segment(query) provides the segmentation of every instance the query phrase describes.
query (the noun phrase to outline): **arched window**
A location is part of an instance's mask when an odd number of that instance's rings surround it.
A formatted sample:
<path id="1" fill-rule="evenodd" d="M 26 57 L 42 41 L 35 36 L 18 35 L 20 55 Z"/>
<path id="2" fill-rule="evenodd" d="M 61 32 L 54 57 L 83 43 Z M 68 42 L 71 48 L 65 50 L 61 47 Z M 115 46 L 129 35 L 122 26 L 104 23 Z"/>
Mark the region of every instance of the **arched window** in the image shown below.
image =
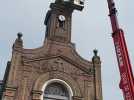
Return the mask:
<path id="1" fill-rule="evenodd" d="M 43 100 L 69 100 L 69 96 L 70 98 L 69 93 L 66 87 L 63 85 L 57 82 L 53 82 L 53 83 L 47 85 L 44 92 Z"/>

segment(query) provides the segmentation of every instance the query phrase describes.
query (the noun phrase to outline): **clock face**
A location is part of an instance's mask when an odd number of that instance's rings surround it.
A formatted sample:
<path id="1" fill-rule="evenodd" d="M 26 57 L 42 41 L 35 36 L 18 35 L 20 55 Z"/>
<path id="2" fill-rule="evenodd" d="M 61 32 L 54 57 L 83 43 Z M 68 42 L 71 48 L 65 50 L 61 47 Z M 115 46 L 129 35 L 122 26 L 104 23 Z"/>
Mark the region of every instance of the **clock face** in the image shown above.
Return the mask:
<path id="1" fill-rule="evenodd" d="M 59 15 L 59 20 L 61 21 L 65 21 L 65 16 L 63 15 Z"/>

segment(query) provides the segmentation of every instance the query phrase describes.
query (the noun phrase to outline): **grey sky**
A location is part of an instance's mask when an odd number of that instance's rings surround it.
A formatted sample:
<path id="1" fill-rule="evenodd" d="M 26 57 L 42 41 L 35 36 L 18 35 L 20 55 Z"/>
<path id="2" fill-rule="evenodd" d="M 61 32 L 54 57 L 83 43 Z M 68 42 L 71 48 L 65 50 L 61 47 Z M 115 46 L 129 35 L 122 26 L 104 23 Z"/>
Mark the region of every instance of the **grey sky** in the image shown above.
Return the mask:
<path id="1" fill-rule="evenodd" d="M 99 50 L 99 54 L 101 58 L 102 62 L 102 74 L 103 90 L 103 94 L 104 100 L 123 100 L 122 93 L 119 88 L 118 86 L 120 79 L 114 48 L 113 43 L 111 36 L 111 28 L 109 19 L 107 15 L 108 15 L 107 0 L 86 0 L 85 5 L 83 12 L 74 11 L 73 16 L 72 40 L 76 45 L 77 50 L 80 55 L 86 59 L 87 59 L 91 60 L 92 56 L 93 56 L 92 51 L 95 47 Z M 23 33 L 24 47 L 27 48 L 35 48 L 41 46 L 43 42 L 45 34 L 45 26 L 43 25 L 46 12 L 47 12 L 49 5 L 50 1 L 51 2 L 55 0 L 0 0 L 0 65 L 0 79 L 2 79 L 6 65 L 6 62 L 11 59 L 10 58 L 12 53 L 12 45 L 15 39 L 16 39 L 16 35 L 19 31 Z M 134 30 L 133 25 L 134 27 L 134 14 L 132 10 L 134 10 L 134 5 L 133 7 L 134 1 L 132 0 L 115 0 L 118 11 L 119 12 L 118 17 L 120 25 L 124 30 L 130 56 L 132 64 L 133 66 L 134 64 L 134 50 L 133 41 L 134 33 L 133 35 Z"/>

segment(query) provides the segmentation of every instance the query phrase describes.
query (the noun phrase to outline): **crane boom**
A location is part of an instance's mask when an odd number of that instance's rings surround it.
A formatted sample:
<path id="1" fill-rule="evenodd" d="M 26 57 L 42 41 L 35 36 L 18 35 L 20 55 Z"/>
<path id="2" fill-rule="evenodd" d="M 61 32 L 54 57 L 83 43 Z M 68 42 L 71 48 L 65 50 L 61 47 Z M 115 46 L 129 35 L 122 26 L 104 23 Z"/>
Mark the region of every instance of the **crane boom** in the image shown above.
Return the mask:
<path id="1" fill-rule="evenodd" d="M 132 69 L 129 57 L 126 43 L 123 30 L 119 27 L 118 21 L 116 13 L 117 13 L 117 11 L 115 7 L 115 4 L 113 0 L 107 0 L 108 4 L 109 12 L 110 19 L 113 33 L 112 34 L 113 39 L 116 53 L 117 58 L 118 62 L 119 69 L 120 73 L 121 81 L 120 80 L 120 85 L 119 85 L 123 92 L 124 99 L 127 100 L 134 100 L 134 87 L 133 76 Z"/>

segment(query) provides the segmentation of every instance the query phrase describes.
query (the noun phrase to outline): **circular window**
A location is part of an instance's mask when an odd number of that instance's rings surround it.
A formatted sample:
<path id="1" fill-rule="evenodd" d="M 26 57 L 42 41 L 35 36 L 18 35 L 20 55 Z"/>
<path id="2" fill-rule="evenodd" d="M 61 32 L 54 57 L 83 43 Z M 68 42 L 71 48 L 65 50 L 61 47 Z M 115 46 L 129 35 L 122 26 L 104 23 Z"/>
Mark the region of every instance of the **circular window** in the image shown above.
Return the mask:
<path id="1" fill-rule="evenodd" d="M 45 98 L 42 100 L 69 100 L 69 92 L 68 92 L 66 87 L 63 85 L 57 82 L 56 82 L 49 84 L 45 89 L 43 98 Z"/>

